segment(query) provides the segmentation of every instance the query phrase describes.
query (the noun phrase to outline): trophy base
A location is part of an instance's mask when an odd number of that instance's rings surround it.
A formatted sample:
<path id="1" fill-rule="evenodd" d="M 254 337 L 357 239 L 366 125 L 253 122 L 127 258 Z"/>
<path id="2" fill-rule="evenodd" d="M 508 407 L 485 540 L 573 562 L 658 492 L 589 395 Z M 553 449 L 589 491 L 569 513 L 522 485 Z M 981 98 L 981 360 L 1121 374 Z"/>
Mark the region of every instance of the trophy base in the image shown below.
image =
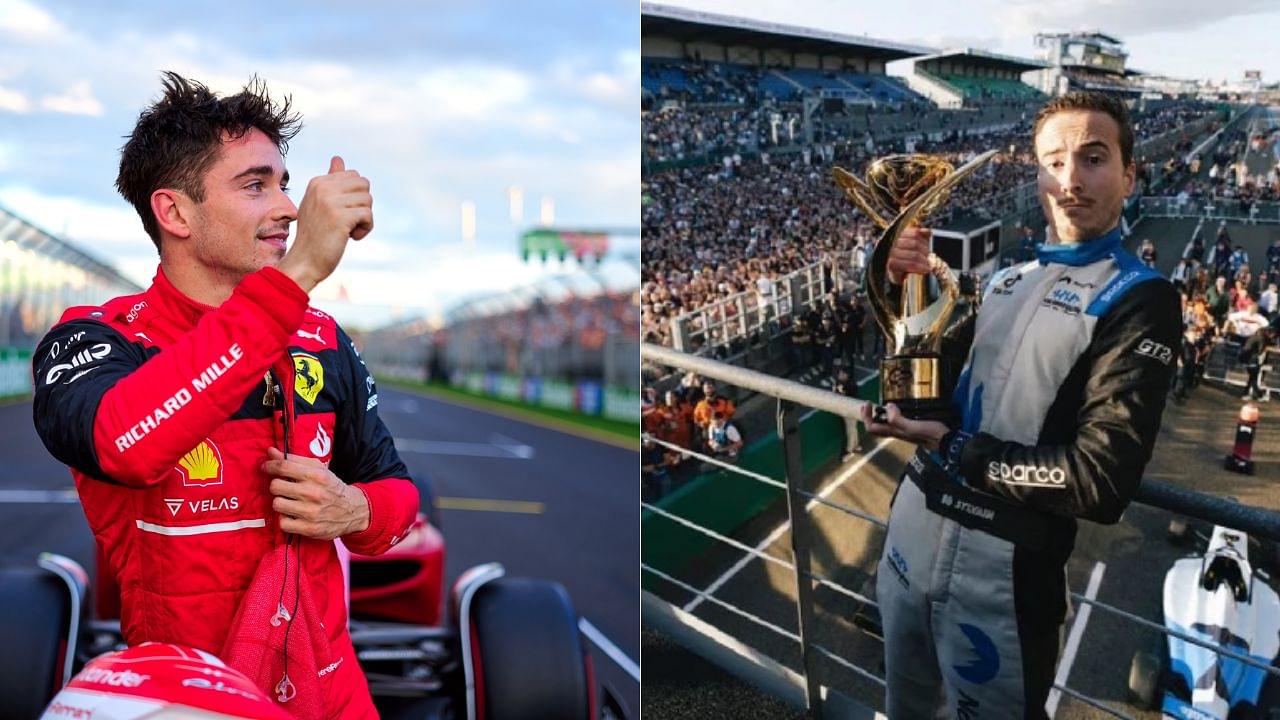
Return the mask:
<path id="1" fill-rule="evenodd" d="M 881 363 L 881 400 L 883 404 L 894 403 L 907 418 L 919 420 L 933 420 L 946 423 L 954 419 L 955 411 L 952 401 L 954 386 L 954 374 L 950 372 L 950 364 L 943 356 L 900 356 L 885 358 Z"/>

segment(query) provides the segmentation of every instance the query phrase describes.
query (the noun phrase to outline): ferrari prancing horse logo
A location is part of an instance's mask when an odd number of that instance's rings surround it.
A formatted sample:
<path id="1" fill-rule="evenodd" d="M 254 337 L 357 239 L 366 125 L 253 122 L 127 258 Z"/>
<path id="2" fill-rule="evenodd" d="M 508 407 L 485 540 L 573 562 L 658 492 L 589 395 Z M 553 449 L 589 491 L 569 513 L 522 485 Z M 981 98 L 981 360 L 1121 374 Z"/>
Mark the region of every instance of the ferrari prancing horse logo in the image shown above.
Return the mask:
<path id="1" fill-rule="evenodd" d="M 293 353 L 293 358 L 295 369 L 295 392 L 310 404 L 314 404 L 324 385 L 323 367 L 316 357 L 302 353 Z"/>

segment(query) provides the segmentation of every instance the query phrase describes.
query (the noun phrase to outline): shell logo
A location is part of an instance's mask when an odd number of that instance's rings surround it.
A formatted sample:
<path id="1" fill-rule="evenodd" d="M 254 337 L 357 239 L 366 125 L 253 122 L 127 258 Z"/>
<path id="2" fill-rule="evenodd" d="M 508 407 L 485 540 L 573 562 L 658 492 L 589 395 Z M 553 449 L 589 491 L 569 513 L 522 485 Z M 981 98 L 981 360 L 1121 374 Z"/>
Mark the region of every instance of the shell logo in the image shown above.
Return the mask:
<path id="1" fill-rule="evenodd" d="M 187 487 L 200 487 L 223 484 L 221 452 L 211 440 L 206 439 L 199 444 L 180 459 L 177 468 L 183 479 L 183 485 Z"/>

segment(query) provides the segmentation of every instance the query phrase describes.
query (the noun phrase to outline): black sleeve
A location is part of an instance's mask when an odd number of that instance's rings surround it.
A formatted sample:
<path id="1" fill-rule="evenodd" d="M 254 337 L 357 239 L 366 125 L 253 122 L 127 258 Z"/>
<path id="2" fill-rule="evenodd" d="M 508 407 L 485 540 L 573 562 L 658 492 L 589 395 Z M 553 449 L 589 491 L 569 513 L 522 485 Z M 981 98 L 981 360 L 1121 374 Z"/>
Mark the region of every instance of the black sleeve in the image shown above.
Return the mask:
<path id="1" fill-rule="evenodd" d="M 1077 416 L 1074 438 L 1070 443 L 1029 446 L 999 439 L 983 432 L 966 441 L 960 456 L 959 470 L 968 484 L 1015 502 L 1062 515 L 1081 517 L 1103 523 L 1117 522 L 1135 492 L 1156 441 L 1173 369 L 1173 354 L 1180 336 L 1179 298 L 1169 282 L 1154 279 L 1136 286 L 1097 324 L 1091 344 L 1079 362 L 1085 363 L 1084 397 Z M 1019 484 L 1000 479 L 1003 466 L 1034 476 Z"/>
<path id="2" fill-rule="evenodd" d="M 103 323 L 91 320 L 71 320 L 50 330 L 33 351 L 33 420 L 37 433 L 52 456 L 61 462 L 89 476 L 111 482 L 100 466 L 95 446 L 95 418 L 104 395 L 118 382 L 143 364 L 148 356 L 142 345 L 128 341 L 121 333 Z"/>
<path id="3" fill-rule="evenodd" d="M 348 483 L 364 483 L 386 478 L 410 478 L 407 468 L 396 451 L 392 437 L 377 413 L 378 394 L 374 381 L 355 348 L 353 340 L 339 327 L 337 333 L 346 399 L 338 408 L 337 417 L 338 429 L 332 465 L 333 472 Z"/>

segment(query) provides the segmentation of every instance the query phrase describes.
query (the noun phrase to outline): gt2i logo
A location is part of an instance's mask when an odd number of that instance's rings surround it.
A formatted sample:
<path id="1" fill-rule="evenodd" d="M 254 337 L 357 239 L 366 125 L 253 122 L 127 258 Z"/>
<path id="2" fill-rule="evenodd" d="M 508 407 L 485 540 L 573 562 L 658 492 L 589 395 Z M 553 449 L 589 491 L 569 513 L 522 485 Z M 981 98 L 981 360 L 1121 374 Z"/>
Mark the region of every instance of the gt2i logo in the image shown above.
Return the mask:
<path id="1" fill-rule="evenodd" d="M 47 385 L 58 381 L 66 371 L 74 369 L 96 360 L 100 360 L 110 354 L 112 347 L 107 343 L 98 343 L 76 354 L 68 362 L 55 365 L 47 373 L 45 383 Z M 87 368 L 73 375 L 67 382 L 68 385 L 94 368 Z"/>
<path id="2" fill-rule="evenodd" d="M 1150 357 L 1166 365 L 1171 364 L 1173 355 L 1171 348 L 1162 344 L 1153 341 L 1149 339 L 1144 338 L 1140 343 L 1136 350 L 1136 354 Z"/>
<path id="3" fill-rule="evenodd" d="M 1065 487 L 1065 471 L 1060 468 L 1050 468 L 1028 465 L 1009 465 L 1005 463 L 992 461 L 988 465 L 988 478 L 993 482 L 999 482 L 1010 485 L 1018 485 L 1038 487 L 1050 487 L 1060 489 Z"/>

